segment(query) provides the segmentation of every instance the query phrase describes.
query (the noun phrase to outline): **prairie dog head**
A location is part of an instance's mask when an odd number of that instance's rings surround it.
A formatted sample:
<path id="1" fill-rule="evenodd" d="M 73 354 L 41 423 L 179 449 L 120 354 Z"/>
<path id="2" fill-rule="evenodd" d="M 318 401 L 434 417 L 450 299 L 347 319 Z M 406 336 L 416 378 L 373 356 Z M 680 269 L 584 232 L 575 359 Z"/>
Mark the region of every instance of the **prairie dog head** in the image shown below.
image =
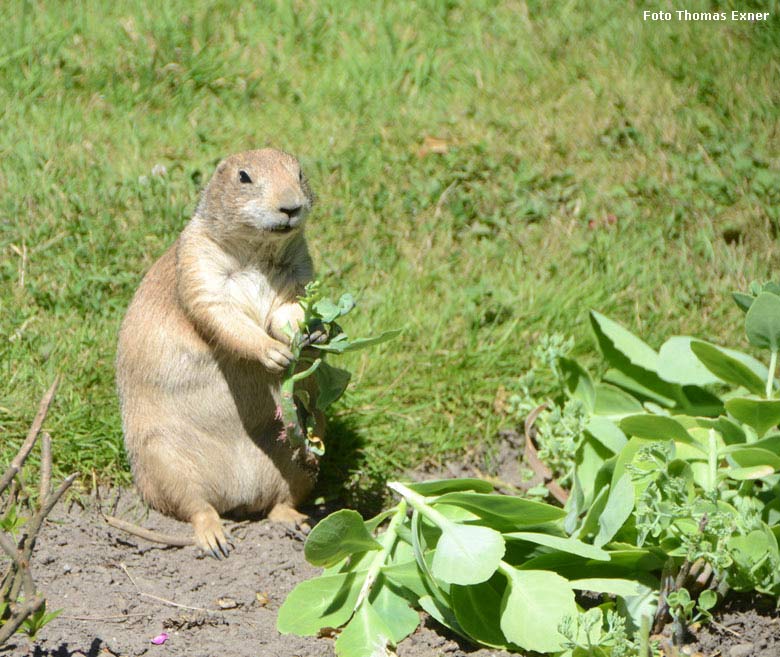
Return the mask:
<path id="1" fill-rule="evenodd" d="M 268 148 L 259 150 L 246 151 L 229 156 L 220 163 L 204 192 L 197 212 L 207 223 L 213 234 L 219 237 L 232 237 L 252 242 L 285 241 L 301 230 L 313 202 L 313 195 L 297 159 L 288 153 Z"/>

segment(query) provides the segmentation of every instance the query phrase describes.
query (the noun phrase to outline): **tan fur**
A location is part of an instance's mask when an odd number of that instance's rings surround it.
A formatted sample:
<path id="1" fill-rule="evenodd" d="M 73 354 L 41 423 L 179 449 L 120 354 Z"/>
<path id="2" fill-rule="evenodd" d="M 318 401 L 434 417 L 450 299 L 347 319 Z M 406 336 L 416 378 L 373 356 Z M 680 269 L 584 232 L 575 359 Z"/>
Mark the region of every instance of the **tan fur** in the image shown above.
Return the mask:
<path id="1" fill-rule="evenodd" d="M 273 518 L 295 518 L 294 507 L 310 492 L 315 474 L 278 437 L 282 426 L 275 414 L 280 375 L 292 358 L 284 328 L 289 322 L 294 328 L 303 312 L 296 299 L 312 276 L 312 264 L 303 234 L 303 223 L 313 198 L 296 159 L 283 152 L 266 149 L 235 154 L 219 164 L 194 214 L 175 244 L 156 262 L 144 278 L 129 307 L 120 331 L 117 360 L 117 379 L 126 445 L 138 489 L 150 506 L 193 524 L 197 544 L 216 555 L 229 549 L 219 515 L 269 512 Z M 274 230 L 292 224 L 288 233 Z M 252 182 L 241 182 L 242 171 Z"/>

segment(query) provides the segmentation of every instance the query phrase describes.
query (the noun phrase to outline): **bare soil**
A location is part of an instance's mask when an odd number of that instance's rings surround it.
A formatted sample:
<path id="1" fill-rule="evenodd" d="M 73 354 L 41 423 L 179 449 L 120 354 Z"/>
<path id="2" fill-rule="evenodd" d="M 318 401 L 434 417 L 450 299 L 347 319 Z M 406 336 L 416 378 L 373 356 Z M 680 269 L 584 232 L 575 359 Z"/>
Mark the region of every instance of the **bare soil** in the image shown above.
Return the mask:
<path id="1" fill-rule="evenodd" d="M 235 550 L 223 562 L 200 555 L 195 548 L 168 548 L 154 545 L 108 526 L 99 515 L 95 500 L 82 506 L 57 509 L 41 533 L 32 566 L 37 583 L 48 599 L 48 610 L 63 609 L 61 615 L 42 629 L 34 643 L 19 635 L 0 655 L 47 657 L 166 655 L 217 656 L 332 657 L 334 638 L 283 636 L 276 631 L 276 612 L 294 585 L 320 572 L 305 561 L 303 554 L 304 533 L 266 520 L 227 524 L 235 539 Z M 780 657 L 780 617 L 775 607 L 759 597 L 745 596 L 729 601 L 711 625 L 695 629 L 694 643 L 686 648 L 687 654 L 709 657 Z M 510 489 L 523 484 L 518 466 L 519 436 L 505 431 L 502 442 L 487 452 L 476 450 L 464 459 L 445 465 L 429 464 L 411 475 L 418 478 L 489 475 Z M 396 649 L 400 657 L 509 657 L 504 651 L 477 649 L 455 637 L 422 613 L 422 626 Z M 116 515 L 167 534 L 189 534 L 189 526 L 145 509 L 132 491 L 104 494 L 104 501 L 118 497 Z M 322 507 L 304 509 L 315 521 L 334 509 Z M 163 645 L 154 645 L 151 640 L 164 632 L 169 636 Z"/>
<path id="2" fill-rule="evenodd" d="M 195 547 L 175 548 L 159 547 L 110 527 L 100 517 L 95 504 L 56 511 L 41 533 L 31 566 L 38 585 L 47 598 L 47 610 L 63 609 L 62 614 L 41 630 L 34 644 L 20 634 L 1 651 L 0 655 L 47 657 L 173 655 L 193 657 L 233 656 L 316 657 L 334 655 L 333 638 L 282 636 L 276 630 L 276 612 L 294 585 L 319 573 L 303 559 L 303 532 L 267 520 L 227 524 L 235 539 L 235 550 L 223 562 L 199 554 Z M 477 650 L 444 633 L 426 618 L 423 626 L 397 649 L 399 657 L 427 657 L 434 655 L 483 657 L 507 655 L 499 651 Z M 153 512 L 147 512 L 132 491 L 122 491 L 117 515 L 163 533 L 184 535 L 190 531 L 186 525 Z M 169 635 L 165 643 L 157 646 L 150 641 L 164 632 Z M 324 508 L 304 509 L 316 517 L 322 517 Z"/>

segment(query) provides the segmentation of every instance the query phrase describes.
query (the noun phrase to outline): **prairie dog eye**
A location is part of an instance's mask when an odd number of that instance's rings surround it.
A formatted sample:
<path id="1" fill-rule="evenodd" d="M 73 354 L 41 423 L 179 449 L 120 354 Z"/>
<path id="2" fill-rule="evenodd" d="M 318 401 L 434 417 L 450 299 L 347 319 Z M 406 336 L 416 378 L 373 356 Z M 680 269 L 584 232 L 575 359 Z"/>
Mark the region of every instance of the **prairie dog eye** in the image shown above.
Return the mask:
<path id="1" fill-rule="evenodd" d="M 299 182 L 303 182 L 304 177 L 303 174 L 302 170 L 299 169 Z"/>
<path id="2" fill-rule="evenodd" d="M 239 179 L 241 183 L 252 183 L 252 182 L 251 178 L 247 172 L 243 170 L 239 170 Z"/>

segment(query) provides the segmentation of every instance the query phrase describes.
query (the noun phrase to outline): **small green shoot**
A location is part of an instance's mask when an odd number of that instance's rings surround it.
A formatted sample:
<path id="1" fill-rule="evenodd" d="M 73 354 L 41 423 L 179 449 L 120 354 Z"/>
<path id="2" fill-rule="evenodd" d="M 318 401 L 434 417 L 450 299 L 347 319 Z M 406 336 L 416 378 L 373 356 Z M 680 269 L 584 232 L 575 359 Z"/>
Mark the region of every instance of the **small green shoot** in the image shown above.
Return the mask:
<path id="1" fill-rule="evenodd" d="M 44 626 L 53 620 L 62 613 L 63 609 L 59 609 L 52 612 L 47 612 L 45 601 L 39 609 L 26 618 L 22 626 L 21 630 L 31 641 L 35 640 L 38 633 Z"/>

